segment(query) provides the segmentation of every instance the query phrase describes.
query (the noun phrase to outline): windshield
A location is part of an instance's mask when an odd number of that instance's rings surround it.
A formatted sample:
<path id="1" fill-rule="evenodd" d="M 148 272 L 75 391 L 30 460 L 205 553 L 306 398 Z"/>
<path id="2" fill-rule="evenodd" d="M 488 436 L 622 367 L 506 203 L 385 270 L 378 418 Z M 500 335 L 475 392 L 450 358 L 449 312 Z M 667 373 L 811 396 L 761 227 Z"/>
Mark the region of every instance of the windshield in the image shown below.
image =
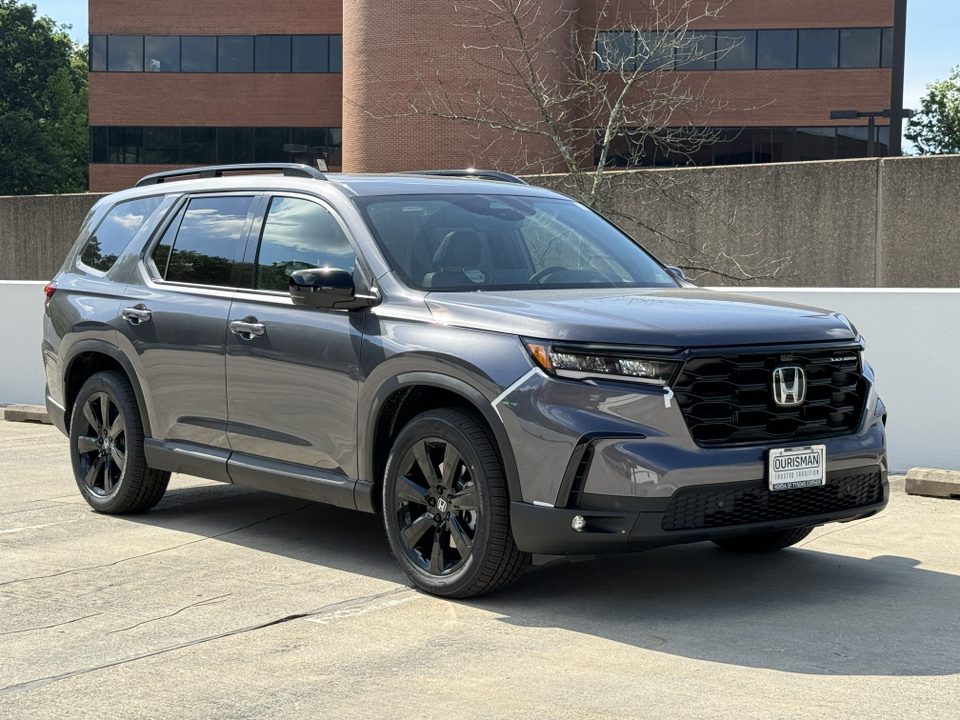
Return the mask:
<path id="1" fill-rule="evenodd" d="M 420 290 L 445 291 L 506 290 L 541 288 L 619 287 L 678 287 L 669 274 L 631 239 L 591 210 L 570 200 L 547 198 L 496 195 L 438 194 L 354 198 L 393 269 L 407 285 Z"/>

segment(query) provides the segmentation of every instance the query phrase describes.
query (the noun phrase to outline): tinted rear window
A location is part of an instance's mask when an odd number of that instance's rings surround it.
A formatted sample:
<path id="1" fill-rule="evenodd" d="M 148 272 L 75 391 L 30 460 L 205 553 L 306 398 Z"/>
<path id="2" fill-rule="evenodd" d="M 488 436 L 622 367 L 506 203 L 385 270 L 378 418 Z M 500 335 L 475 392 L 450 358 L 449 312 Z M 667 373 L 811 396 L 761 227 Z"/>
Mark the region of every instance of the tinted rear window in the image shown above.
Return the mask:
<path id="1" fill-rule="evenodd" d="M 229 286 L 233 284 L 233 270 L 241 250 L 241 243 L 245 235 L 247 221 L 254 197 L 210 197 L 192 199 L 181 217 L 169 227 L 155 250 L 152 258 L 160 275 L 168 281 L 215 286 Z"/>
<path id="2" fill-rule="evenodd" d="M 120 254 L 163 200 L 163 196 L 158 196 L 129 201 L 118 204 L 106 215 L 85 245 L 80 256 L 81 261 L 89 267 L 105 272 L 114 265 Z"/>

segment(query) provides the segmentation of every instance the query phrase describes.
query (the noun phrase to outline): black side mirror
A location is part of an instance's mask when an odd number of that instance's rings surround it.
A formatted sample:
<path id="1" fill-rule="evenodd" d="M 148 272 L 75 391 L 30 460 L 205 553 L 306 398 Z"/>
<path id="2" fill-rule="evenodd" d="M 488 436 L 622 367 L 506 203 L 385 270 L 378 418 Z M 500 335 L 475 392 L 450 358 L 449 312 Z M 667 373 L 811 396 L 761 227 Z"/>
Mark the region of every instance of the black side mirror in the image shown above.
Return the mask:
<path id="1" fill-rule="evenodd" d="M 292 272 L 289 278 L 289 292 L 294 304 L 298 306 L 327 309 L 355 309 L 372 306 L 379 303 L 379 295 L 357 296 L 352 273 L 343 269 L 323 267 L 303 269 Z"/>

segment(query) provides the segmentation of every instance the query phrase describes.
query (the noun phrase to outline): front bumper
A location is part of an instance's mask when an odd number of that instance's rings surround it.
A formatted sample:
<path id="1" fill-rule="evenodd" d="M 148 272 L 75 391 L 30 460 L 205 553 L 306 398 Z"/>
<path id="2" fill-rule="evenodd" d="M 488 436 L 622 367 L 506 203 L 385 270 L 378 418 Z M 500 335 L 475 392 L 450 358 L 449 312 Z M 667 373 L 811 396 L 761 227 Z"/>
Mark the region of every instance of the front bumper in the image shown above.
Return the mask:
<path id="1" fill-rule="evenodd" d="M 889 494 L 886 466 L 882 463 L 854 469 L 828 472 L 826 487 L 770 492 L 763 480 L 684 487 L 668 498 L 642 498 L 581 495 L 578 507 L 557 508 L 520 502 L 511 503 L 511 522 L 517 547 L 525 552 L 558 555 L 641 550 L 670 545 L 704 541 L 717 538 L 850 521 L 869 517 L 881 511 L 888 504 Z M 573 530 L 572 522 L 578 515 L 587 522 L 581 531 Z"/>

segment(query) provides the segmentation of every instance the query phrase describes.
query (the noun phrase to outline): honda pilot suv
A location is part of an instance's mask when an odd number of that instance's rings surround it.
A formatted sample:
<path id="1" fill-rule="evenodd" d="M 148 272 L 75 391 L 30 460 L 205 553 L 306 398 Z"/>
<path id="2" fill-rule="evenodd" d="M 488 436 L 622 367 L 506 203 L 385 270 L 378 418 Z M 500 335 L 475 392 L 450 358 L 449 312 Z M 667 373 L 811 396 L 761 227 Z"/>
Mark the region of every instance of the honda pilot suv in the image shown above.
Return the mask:
<path id="1" fill-rule="evenodd" d="M 328 176 L 304 165 L 219 166 L 157 174 L 96 203 L 47 295 L 43 342 L 49 415 L 68 437 L 73 470 L 82 496 L 97 512 L 143 512 L 161 500 L 172 471 L 382 515 L 391 548 L 412 583 L 436 595 L 464 598 L 498 589 L 514 579 L 531 554 L 576 556 L 709 540 L 733 552 L 773 551 L 795 544 L 819 525 L 868 517 L 883 509 L 889 498 L 883 408 L 855 326 L 835 312 L 695 288 L 596 213 L 569 198 L 505 175 L 483 172 Z"/>

